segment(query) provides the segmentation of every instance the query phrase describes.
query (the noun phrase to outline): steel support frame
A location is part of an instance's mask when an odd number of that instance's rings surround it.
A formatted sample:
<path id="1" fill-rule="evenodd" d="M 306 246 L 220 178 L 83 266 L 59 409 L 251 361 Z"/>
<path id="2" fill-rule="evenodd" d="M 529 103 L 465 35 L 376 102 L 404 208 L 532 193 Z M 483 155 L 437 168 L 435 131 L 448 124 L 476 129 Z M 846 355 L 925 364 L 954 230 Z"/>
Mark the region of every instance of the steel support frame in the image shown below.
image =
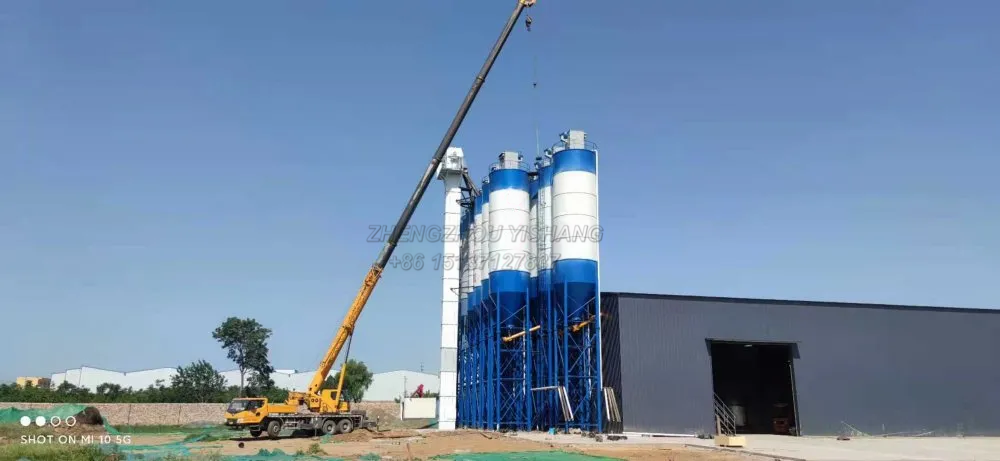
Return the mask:
<path id="1" fill-rule="evenodd" d="M 528 430 L 532 427 L 534 409 L 531 400 L 533 349 L 530 330 L 532 326 L 530 311 L 530 288 L 525 286 L 524 298 L 527 302 L 510 310 L 501 308 L 499 301 L 494 303 L 497 307 L 495 314 L 496 321 L 495 326 L 498 338 L 504 338 L 518 333 L 522 334 L 515 339 L 506 341 L 501 340 L 497 341 L 496 380 L 496 429 L 501 430 Z M 509 316 L 504 316 L 504 311 L 510 312 Z"/>
<path id="2" fill-rule="evenodd" d="M 563 430 L 579 429 L 585 432 L 603 432 L 603 411 L 601 393 L 603 384 L 600 355 L 600 306 L 596 296 L 581 303 L 572 297 L 567 286 L 556 289 L 554 304 L 556 317 L 561 317 L 559 326 L 560 346 L 557 363 L 559 376 L 557 385 L 565 386 L 574 417 L 572 422 L 560 417 Z M 588 319 L 595 319 L 575 331 L 573 327 Z"/>

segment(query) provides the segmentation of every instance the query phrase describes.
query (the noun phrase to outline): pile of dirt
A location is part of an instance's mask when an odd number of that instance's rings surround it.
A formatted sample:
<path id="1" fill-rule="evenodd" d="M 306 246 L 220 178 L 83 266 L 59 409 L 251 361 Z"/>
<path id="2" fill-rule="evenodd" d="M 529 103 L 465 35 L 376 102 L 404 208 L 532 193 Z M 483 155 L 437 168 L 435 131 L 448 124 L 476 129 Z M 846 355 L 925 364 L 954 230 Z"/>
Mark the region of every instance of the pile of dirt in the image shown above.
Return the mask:
<path id="1" fill-rule="evenodd" d="M 98 409 L 92 406 L 88 406 L 74 416 L 78 424 L 89 425 L 103 425 L 104 421 L 103 417 Z"/>
<path id="2" fill-rule="evenodd" d="M 379 439 L 407 438 L 412 437 L 421 437 L 421 434 L 415 431 L 409 430 L 389 430 L 387 431 L 381 431 L 373 434 L 372 438 Z"/>
<path id="3" fill-rule="evenodd" d="M 105 427 L 101 425 L 83 424 L 78 424 L 71 427 L 63 426 L 53 428 L 53 430 L 56 434 L 65 435 L 101 434 L 106 433 Z"/>

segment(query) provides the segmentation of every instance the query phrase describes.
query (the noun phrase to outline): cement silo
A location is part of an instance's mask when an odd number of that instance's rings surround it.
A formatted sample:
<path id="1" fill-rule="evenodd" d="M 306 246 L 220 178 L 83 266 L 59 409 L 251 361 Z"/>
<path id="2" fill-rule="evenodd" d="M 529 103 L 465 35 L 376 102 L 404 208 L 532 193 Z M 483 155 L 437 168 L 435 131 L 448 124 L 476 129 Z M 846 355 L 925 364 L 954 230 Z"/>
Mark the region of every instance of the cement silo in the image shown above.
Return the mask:
<path id="1" fill-rule="evenodd" d="M 493 427 L 493 397 L 496 393 L 496 383 L 493 375 L 496 345 L 496 330 L 493 311 L 493 303 L 490 297 L 490 274 L 489 270 L 490 242 L 490 179 L 488 175 L 482 182 L 483 203 L 478 236 L 479 246 L 477 251 L 479 260 L 476 264 L 479 281 L 479 327 L 480 355 L 479 382 L 480 394 L 483 401 L 482 428 Z"/>
<path id="2" fill-rule="evenodd" d="M 515 152 L 505 152 L 500 155 L 500 162 L 490 174 L 490 255 L 489 293 L 494 303 L 498 344 L 496 366 L 497 389 L 495 411 L 496 428 L 527 430 L 532 419 L 530 400 L 531 360 L 528 356 L 531 349 L 531 336 L 525 333 L 531 329 L 529 306 L 529 272 L 530 242 L 527 237 L 530 224 L 529 174 L 520 154 Z"/>
<path id="3" fill-rule="evenodd" d="M 571 131 L 562 136 L 562 142 L 537 159 L 534 172 L 530 172 L 517 152 L 504 152 L 482 183 L 482 194 L 471 201 L 464 261 L 467 268 L 464 277 L 469 288 L 463 321 L 460 381 L 460 426 L 493 430 L 570 429 L 601 431 L 602 387 L 600 369 L 600 320 L 598 263 L 600 234 L 597 203 L 597 151 L 581 131 Z"/>
<path id="4" fill-rule="evenodd" d="M 559 381 L 566 389 L 575 420 L 565 423 L 566 428 L 575 427 L 585 431 L 602 431 L 602 385 L 601 380 L 599 281 L 598 273 L 600 229 L 598 215 L 598 154 L 592 143 L 587 142 L 585 132 L 573 130 L 561 135 L 562 148 L 553 154 L 552 209 L 553 306 L 557 317 L 562 317 Z"/>
<path id="5" fill-rule="evenodd" d="M 528 258 L 529 282 L 529 298 L 528 302 L 532 325 L 539 325 L 540 319 L 540 314 L 538 300 L 537 236 L 538 216 L 538 189 L 537 172 L 534 172 L 529 175 L 529 225 L 525 237 L 528 242 L 529 253 Z"/>
<path id="6" fill-rule="evenodd" d="M 539 330 L 535 337 L 536 343 L 533 372 L 537 382 L 536 388 L 547 388 L 558 384 L 555 363 L 557 346 L 556 341 L 559 323 L 554 316 L 551 294 L 552 286 L 551 217 L 552 176 L 551 150 L 546 150 L 543 156 L 536 158 L 537 184 L 538 194 L 537 199 L 536 238 L 538 275 L 537 280 L 537 307 L 539 314 Z M 541 428 L 553 427 L 557 422 L 559 403 L 556 393 L 548 390 L 532 395 L 537 408 L 536 425 Z"/>

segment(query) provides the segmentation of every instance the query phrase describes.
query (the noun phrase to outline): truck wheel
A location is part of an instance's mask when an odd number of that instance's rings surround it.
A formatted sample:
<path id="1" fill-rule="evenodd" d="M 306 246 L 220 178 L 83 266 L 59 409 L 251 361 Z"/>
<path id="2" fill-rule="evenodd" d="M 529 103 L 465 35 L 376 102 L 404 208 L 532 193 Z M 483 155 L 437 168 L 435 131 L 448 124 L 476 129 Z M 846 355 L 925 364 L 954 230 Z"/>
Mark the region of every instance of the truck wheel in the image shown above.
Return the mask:
<path id="1" fill-rule="evenodd" d="M 338 427 L 338 432 L 342 434 L 347 434 L 352 432 L 354 428 L 353 420 L 345 418 L 340 420 L 337 425 Z"/>
<path id="2" fill-rule="evenodd" d="M 332 419 L 328 419 L 323 422 L 321 428 L 322 432 L 327 435 L 332 435 L 336 433 L 337 427 L 336 421 Z"/>
<path id="3" fill-rule="evenodd" d="M 258 429 L 258 430 L 249 430 L 250 436 L 255 438 L 260 436 L 262 432 L 262 431 Z"/>
<path id="4" fill-rule="evenodd" d="M 268 422 L 266 428 L 268 437 L 272 439 L 277 439 L 280 433 L 281 429 L 281 422 L 277 420 L 272 420 Z"/>

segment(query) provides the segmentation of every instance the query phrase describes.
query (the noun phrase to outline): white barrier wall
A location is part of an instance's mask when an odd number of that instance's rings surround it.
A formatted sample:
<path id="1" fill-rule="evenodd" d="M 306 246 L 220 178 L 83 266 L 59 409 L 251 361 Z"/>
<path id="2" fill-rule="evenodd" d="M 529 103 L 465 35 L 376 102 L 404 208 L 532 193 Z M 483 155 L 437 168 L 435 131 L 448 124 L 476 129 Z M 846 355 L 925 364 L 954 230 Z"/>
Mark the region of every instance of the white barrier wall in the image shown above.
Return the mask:
<path id="1" fill-rule="evenodd" d="M 432 419 L 437 417 L 437 398 L 404 398 L 401 403 L 401 419 Z"/>

